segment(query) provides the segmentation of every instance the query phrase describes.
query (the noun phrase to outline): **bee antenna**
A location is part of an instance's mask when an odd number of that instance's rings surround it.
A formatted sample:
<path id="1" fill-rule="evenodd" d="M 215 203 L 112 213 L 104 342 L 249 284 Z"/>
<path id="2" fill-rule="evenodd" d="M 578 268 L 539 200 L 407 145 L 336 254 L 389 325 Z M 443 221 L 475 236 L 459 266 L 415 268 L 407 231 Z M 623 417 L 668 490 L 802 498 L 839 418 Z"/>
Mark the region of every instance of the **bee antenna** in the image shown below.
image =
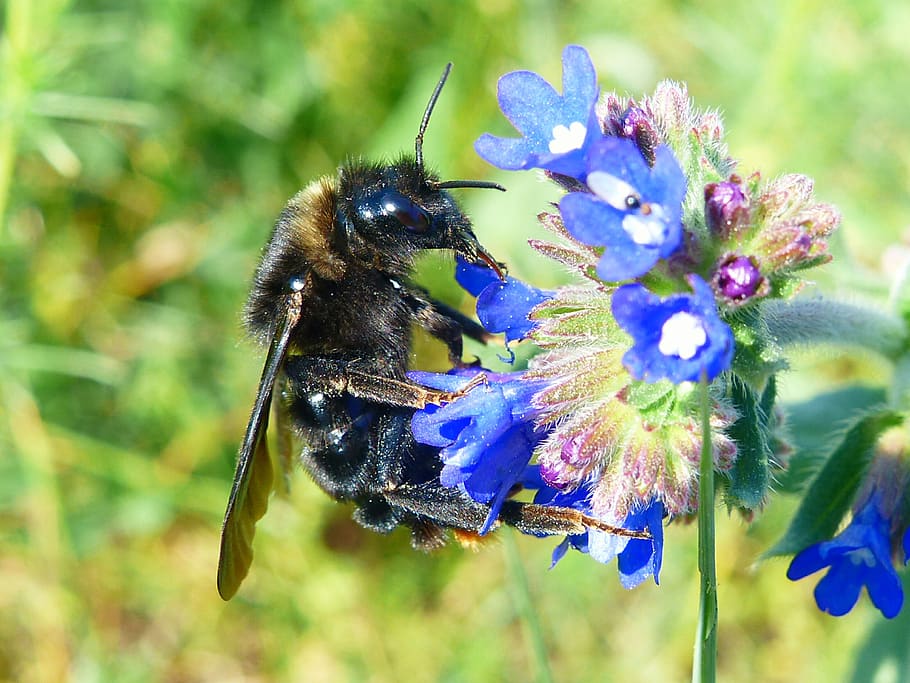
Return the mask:
<path id="1" fill-rule="evenodd" d="M 446 66 L 433 92 L 425 110 L 415 141 L 415 150 L 416 162 L 418 169 L 422 172 L 424 167 L 423 162 L 423 153 L 422 149 L 424 136 L 430 117 L 453 65 L 450 61 Z"/>
<path id="2" fill-rule="evenodd" d="M 494 182 L 478 180 L 451 180 L 449 181 L 437 182 L 432 185 L 436 189 L 478 188 L 483 189 L 494 189 L 505 192 L 506 188 L 499 184 Z"/>

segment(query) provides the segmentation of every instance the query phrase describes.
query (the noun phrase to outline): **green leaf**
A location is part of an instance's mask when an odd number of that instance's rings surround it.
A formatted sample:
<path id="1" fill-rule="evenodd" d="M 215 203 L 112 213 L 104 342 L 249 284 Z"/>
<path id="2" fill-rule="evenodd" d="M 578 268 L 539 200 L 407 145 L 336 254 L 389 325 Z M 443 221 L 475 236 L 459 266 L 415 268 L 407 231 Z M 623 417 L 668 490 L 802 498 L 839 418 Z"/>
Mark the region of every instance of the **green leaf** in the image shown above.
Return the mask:
<path id="1" fill-rule="evenodd" d="M 768 423 L 768 414 L 776 396 L 776 383 L 770 380 L 761 398 L 749 386 L 734 375 L 731 387 L 733 404 L 740 416 L 728 431 L 729 436 L 736 442 L 738 450 L 737 459 L 730 473 L 730 483 L 728 493 L 728 504 L 754 509 L 764 501 L 770 482 Z"/>
<path id="2" fill-rule="evenodd" d="M 775 491 L 793 494 L 802 491 L 824 463 L 832 445 L 833 426 L 847 426 L 854 418 L 883 403 L 886 397 L 884 389 L 877 387 L 853 386 L 819 395 L 801 403 L 786 407 L 787 438 L 791 441 L 794 451 L 785 470 L 777 474 Z"/>
<path id="3" fill-rule="evenodd" d="M 877 441 L 884 431 L 901 423 L 903 419 L 901 414 L 884 408 L 860 418 L 847 432 L 840 443 L 827 460 L 810 485 L 788 529 L 781 540 L 765 553 L 765 557 L 793 554 L 816 542 L 832 537 L 848 511 L 858 489 L 864 478 L 872 459 Z"/>

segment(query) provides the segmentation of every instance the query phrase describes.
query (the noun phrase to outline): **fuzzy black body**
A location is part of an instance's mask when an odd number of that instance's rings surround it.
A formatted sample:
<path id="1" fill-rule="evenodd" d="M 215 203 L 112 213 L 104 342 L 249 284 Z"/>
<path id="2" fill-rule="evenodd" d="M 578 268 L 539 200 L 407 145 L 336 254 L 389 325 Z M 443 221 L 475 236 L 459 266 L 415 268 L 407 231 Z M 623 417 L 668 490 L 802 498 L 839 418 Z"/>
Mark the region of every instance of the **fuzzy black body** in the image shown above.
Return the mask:
<path id="1" fill-rule="evenodd" d="M 404 481 L 429 481 L 439 470 L 436 457 L 415 458 L 418 449 L 408 427 L 414 407 L 397 405 L 401 387 L 412 387 L 405 374 L 410 356 L 412 324 L 421 323 L 447 340 L 453 360 L 460 363 L 462 324 L 467 324 L 478 339 L 484 332 L 474 324 L 432 301 L 409 281 L 414 257 L 422 248 L 457 248 L 478 255 L 470 225 L 448 192 L 434 189 L 435 178 L 422 176 L 413 161 L 406 158 L 390 166 L 351 163 L 342 168 L 334 181 L 322 179 L 293 199 L 283 211 L 259 267 L 247 307 L 247 321 L 253 335 L 267 338 L 274 328 L 282 289 L 294 277 L 305 281 L 303 304 L 291 337 L 284 368 L 283 402 L 302 446 L 300 458 L 306 470 L 331 497 L 363 504 Z M 401 223 L 388 206 L 424 214 L 428 224 L 418 234 Z M 380 525 L 389 529 L 396 524 L 383 521 Z M 352 372 L 358 379 L 349 387 Z"/>
<path id="2" fill-rule="evenodd" d="M 296 455 L 317 484 L 332 498 L 353 503 L 355 519 L 365 527 L 386 533 L 403 524 L 411 529 L 413 546 L 427 550 L 443 544 L 449 528 L 466 538 L 482 529 L 491 509 L 456 489 L 441 486 L 438 450 L 415 442 L 409 427 L 416 409 L 455 400 L 485 379 L 481 373 L 459 392 L 444 392 L 416 385 L 406 377 L 414 324 L 446 343 L 452 364 L 461 364 L 463 334 L 485 342 L 488 335 L 478 323 L 433 299 L 409 281 L 416 254 L 426 250 L 447 250 L 471 262 L 483 261 L 501 275 L 500 267 L 479 244 L 467 218 L 445 188 L 502 187 L 480 181 L 440 181 L 424 169 L 421 146 L 425 127 L 448 72 L 447 68 L 427 107 L 415 144 L 416 154 L 386 165 L 352 161 L 341 168 L 336 177 L 318 179 L 293 197 L 281 213 L 257 269 L 245 312 L 247 328 L 269 350 L 241 448 L 223 524 L 218 572 L 218 591 L 225 600 L 233 596 L 250 568 L 255 524 L 264 515 L 277 478 L 265 435 L 273 412 L 285 468 L 293 460 L 292 441 L 299 443 Z M 622 532 L 572 510 L 506 501 L 498 512 L 497 520 L 532 534 L 580 533 L 589 527 Z"/>
<path id="3" fill-rule="evenodd" d="M 352 371 L 376 380 L 387 379 L 407 385 L 406 371 L 411 349 L 411 328 L 419 311 L 434 306 L 409 281 L 416 243 L 441 247 L 457 242 L 452 236 L 470 232 L 470 226 L 449 194 L 432 188 L 410 159 L 388 167 L 353 162 L 340 170 L 337 183 L 319 182 L 320 197 L 305 196 L 308 211 L 302 211 L 293 203 L 282 214 L 258 272 L 257 285 L 250 298 L 247 317 L 254 332 L 262 332 L 274 290 L 269 284 L 286 281 L 289 273 L 308 273 L 307 294 L 284 367 L 284 403 L 301 446 L 300 461 L 319 486 L 333 498 L 355 502 L 355 518 L 370 529 L 387 532 L 404 522 L 418 523 L 403 510 L 389 504 L 382 495 L 404 482 L 422 483 L 433 480 L 441 469 L 434 449 L 416 444 L 408 427 L 414 408 L 386 402 L 396 397 L 360 398 L 332 383 Z M 287 261 L 287 244 L 302 233 L 300 222 L 331 215 L 333 219 L 325 237 L 334 260 L 327 265 L 325 251 L 310 259 L 295 248 L 297 263 Z M 383 199 L 411 209 L 410 202 L 431 217 L 426 234 L 413 234 L 383 207 Z M 453 330 L 453 353 L 460 361 L 461 325 L 452 319 L 445 329 Z M 425 543 L 427 525 L 420 523 L 418 544 Z M 381 380 L 371 388 L 382 394 Z"/>
<path id="4" fill-rule="evenodd" d="M 246 308 L 247 328 L 270 349 L 241 451 L 222 535 L 219 592 L 229 599 L 245 576 L 252 558 L 251 543 L 256 521 L 264 514 L 275 478 L 265 436 L 271 410 L 275 411 L 279 428 L 290 429 L 300 446 L 299 459 L 316 483 L 333 498 L 355 503 L 355 518 L 366 527 L 385 533 L 402 524 L 411 527 L 414 545 L 427 549 L 443 543 L 444 529 L 455 525 L 453 515 L 431 513 L 438 503 L 462 498 L 456 491 L 440 492 L 438 451 L 416 443 L 409 428 L 413 411 L 430 403 L 443 403 L 457 396 L 415 385 L 406 376 L 413 324 L 420 325 L 447 344 L 453 364 L 461 362 L 463 332 L 483 341 L 487 335 L 479 324 L 431 298 L 409 281 L 415 256 L 424 249 L 449 249 L 472 261 L 480 259 L 498 267 L 476 241 L 469 222 L 448 192 L 414 157 L 386 165 L 351 162 L 341 168 L 337 177 L 319 179 L 293 197 L 281 214 L 259 264 Z M 465 497 L 458 527 L 480 529 L 487 509 Z"/>

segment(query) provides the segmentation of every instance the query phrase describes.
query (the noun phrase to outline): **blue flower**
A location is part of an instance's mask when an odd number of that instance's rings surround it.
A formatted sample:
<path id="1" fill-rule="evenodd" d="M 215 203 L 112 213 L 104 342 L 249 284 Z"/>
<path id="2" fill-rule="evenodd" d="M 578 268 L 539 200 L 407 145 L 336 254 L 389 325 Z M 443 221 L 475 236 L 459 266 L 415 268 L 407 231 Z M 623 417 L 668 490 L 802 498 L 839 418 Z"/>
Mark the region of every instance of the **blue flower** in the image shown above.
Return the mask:
<path id="1" fill-rule="evenodd" d="M 905 532 L 903 536 L 902 543 L 903 550 L 905 555 L 905 559 L 904 564 L 910 563 L 910 527 Z"/>
<path id="2" fill-rule="evenodd" d="M 697 382 L 704 370 L 709 382 L 731 365 L 734 348 L 733 335 L 728 325 L 721 320 L 718 314 L 712 290 L 702 279 L 693 274 L 687 277 L 694 294 L 677 294 L 661 299 L 638 284 L 623 285 L 614 292 L 612 302 L 613 315 L 619 325 L 633 337 L 633 347 L 623 356 L 623 364 L 634 378 L 653 383 L 665 378 L 677 384 L 687 381 Z"/>
<path id="3" fill-rule="evenodd" d="M 475 501 L 490 505 L 490 512 L 479 533 L 486 534 L 497 518 L 502 505 L 522 476 L 535 448 L 547 432 L 534 427 L 533 419 L 537 412 L 531 405 L 531 397 L 544 383 L 522 380 L 522 373 L 500 374 L 485 372 L 487 382 L 476 387 L 464 396 L 441 407 L 430 405 L 414 414 L 411 425 L 413 435 L 418 442 L 438 447 L 443 464 L 440 480 L 444 486 L 461 488 Z M 407 374 L 411 379 L 423 385 L 448 391 L 458 390 L 482 368 L 463 368 L 445 374 L 414 372 Z"/>
<path id="4" fill-rule="evenodd" d="M 835 616 L 842 616 L 849 612 L 857 602 L 861 588 L 865 585 L 871 600 L 886 618 L 894 618 L 899 612 L 904 601 L 901 583 L 891 559 L 890 522 L 880 511 L 880 495 L 874 492 L 854 516 L 848 527 L 831 540 L 814 544 L 806 548 L 794 557 L 787 572 L 789 580 L 798 580 L 827 567 L 831 567 L 815 588 L 814 593 L 818 608 Z"/>
<path id="5" fill-rule="evenodd" d="M 487 331 L 498 334 L 504 332 L 506 343 L 526 338 L 535 324 L 527 318 L 530 310 L 538 304 L 552 297 L 552 293 L 543 291 L 507 275 L 504 280 L 500 279 L 493 270 L 485 266 L 472 264 L 458 256 L 456 270 L 456 279 L 463 288 L 477 298 L 476 307 L 478 318 Z"/>
<path id="6" fill-rule="evenodd" d="M 597 275 L 604 281 L 619 281 L 638 277 L 648 272 L 660 258 L 667 258 L 680 246 L 682 239 L 682 203 L 686 193 L 686 178 L 669 148 L 663 144 L 656 148 L 654 166 L 649 166 L 634 142 L 625 138 L 607 137 L 597 142 L 588 153 L 587 184 L 593 193 L 572 192 L 561 199 L 559 206 L 567 231 L 582 243 L 606 248 L 597 266 Z"/>
<path id="7" fill-rule="evenodd" d="M 652 539 L 631 539 L 597 530 L 589 530 L 582 534 L 567 536 L 553 551 L 551 567 L 556 565 L 564 556 L 570 546 L 602 563 L 607 563 L 616 558 L 622 585 L 628 589 L 635 588 L 651 576 L 657 585 L 662 562 L 664 505 L 661 501 L 655 499 L 646 505 L 639 505 L 627 515 L 621 526 L 631 530 L 642 530 L 647 528 L 651 535 Z M 563 493 L 547 486 L 535 471 L 529 469 L 523 481 L 526 488 L 539 488 L 534 503 L 572 508 L 591 515 L 590 490 L 584 485 L 571 492 Z"/>
<path id="8" fill-rule="evenodd" d="M 594 108 L 599 92 L 594 68 L 589 55 L 583 47 L 569 45 L 563 51 L 563 95 L 558 94 L 552 86 L 536 73 L 525 71 L 512 72 L 501 77 L 498 84 L 498 99 L 501 110 L 523 137 L 519 138 L 503 138 L 484 133 L 475 143 L 475 149 L 480 156 L 493 165 L 506 170 L 541 168 L 583 180 L 585 169 L 585 151 L 602 133 Z"/>

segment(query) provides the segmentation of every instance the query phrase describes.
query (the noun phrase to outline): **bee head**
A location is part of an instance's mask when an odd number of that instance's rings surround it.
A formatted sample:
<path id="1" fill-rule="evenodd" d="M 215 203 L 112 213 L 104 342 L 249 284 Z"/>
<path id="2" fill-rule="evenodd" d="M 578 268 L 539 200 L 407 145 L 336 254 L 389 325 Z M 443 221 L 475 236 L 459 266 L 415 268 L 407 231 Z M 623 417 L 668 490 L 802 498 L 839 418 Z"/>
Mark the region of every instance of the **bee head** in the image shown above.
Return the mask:
<path id="1" fill-rule="evenodd" d="M 483 188 L 505 190 L 502 186 L 492 182 L 467 180 L 441 181 L 424 167 L 422 147 L 423 139 L 431 114 L 451 69 L 451 62 L 446 67 L 426 107 L 416 139 L 414 157 L 404 156 L 396 163 L 385 166 L 351 162 L 340 170 L 335 227 L 344 234 L 335 237 L 345 242 L 349 253 L 372 265 L 394 273 L 407 273 L 417 251 L 429 249 L 449 249 L 471 262 L 484 261 L 502 277 L 500 265 L 482 248 L 472 230 L 470 222 L 447 190 L 457 188 Z"/>

